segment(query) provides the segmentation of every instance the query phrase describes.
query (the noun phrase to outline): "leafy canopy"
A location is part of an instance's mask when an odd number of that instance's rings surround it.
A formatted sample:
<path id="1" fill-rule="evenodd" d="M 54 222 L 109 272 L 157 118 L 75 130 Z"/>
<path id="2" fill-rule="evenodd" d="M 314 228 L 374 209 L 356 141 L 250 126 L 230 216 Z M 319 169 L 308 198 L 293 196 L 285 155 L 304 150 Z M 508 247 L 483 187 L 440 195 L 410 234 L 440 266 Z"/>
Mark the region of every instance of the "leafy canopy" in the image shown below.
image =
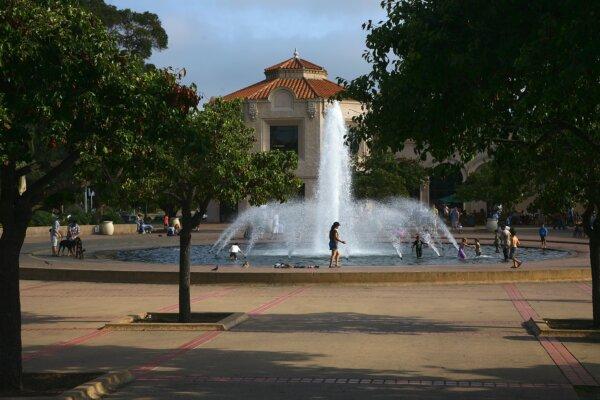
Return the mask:
<path id="1" fill-rule="evenodd" d="M 148 122 L 151 116 L 158 118 L 162 114 L 156 106 L 156 91 L 147 90 L 156 86 L 157 73 L 146 72 L 142 61 L 120 51 L 113 37 L 95 16 L 68 2 L 48 0 L 11 0 L 0 12 L 0 161 L 3 165 L 3 173 L 1 177 L 3 210 L 1 217 L 4 224 L 13 220 L 14 214 L 8 204 L 18 204 L 24 211 L 34 206 L 46 197 L 74 184 L 72 179 L 59 180 L 61 176 L 75 167 L 77 171 L 84 171 L 87 161 L 128 159 L 136 152 L 136 147 L 145 133 L 154 129 Z M 27 191 L 18 195 L 19 177 L 27 178 Z M 86 168 L 99 168 L 102 164 L 96 163 Z"/>
<path id="2" fill-rule="evenodd" d="M 124 9 L 119 9 L 113 5 L 108 4 L 103 0 L 78 0 L 78 4 L 98 17 L 115 37 L 119 46 L 123 49 L 144 59 L 150 58 L 153 49 L 162 50 L 168 47 L 168 36 L 161 24 L 160 20 L 156 14 L 148 12 L 135 12 L 128 8 Z"/>
<path id="3" fill-rule="evenodd" d="M 347 83 L 346 95 L 364 102 L 367 112 L 359 117 L 351 138 L 355 142 L 366 140 L 371 147 L 402 149 L 406 140 L 411 139 L 424 156 L 428 152 L 439 162 L 457 153 L 465 162 L 482 150 L 498 160 L 505 172 L 521 178 L 519 185 L 534 188 L 541 198 L 584 202 L 590 212 L 600 209 L 600 169 L 597 156 L 600 152 L 600 56 L 600 31 L 597 24 L 600 13 L 600 2 L 561 1 L 527 2 L 509 0 L 456 2 L 451 0 L 432 1 L 418 0 L 387 0 L 382 2 L 388 17 L 381 24 L 365 23 L 368 33 L 366 59 L 372 66 L 371 72 Z"/>
<path id="4" fill-rule="evenodd" d="M 390 152 L 376 152 L 356 161 L 354 168 L 353 185 L 354 193 L 357 198 L 382 199 L 399 196 L 410 196 L 411 192 L 418 190 L 427 177 L 427 170 L 420 165 L 417 161 L 402 158 L 398 159 Z"/>
<path id="5" fill-rule="evenodd" d="M 193 222 L 197 224 L 212 198 L 232 205 L 247 197 L 251 204 L 261 204 L 274 199 L 283 201 L 295 193 L 300 184 L 293 172 L 297 166 L 297 158 L 294 153 L 276 151 L 256 153 L 251 152 L 254 142 L 254 130 L 244 125 L 241 103 L 237 102 L 226 102 L 219 99 L 204 105 L 202 110 L 193 109 L 175 124 L 156 131 L 146 153 L 141 153 L 136 161 L 140 168 L 132 168 L 133 173 L 125 183 L 126 191 L 140 196 L 165 194 L 171 197 L 186 212 L 196 211 Z M 141 174 L 134 173 L 141 170 Z"/>

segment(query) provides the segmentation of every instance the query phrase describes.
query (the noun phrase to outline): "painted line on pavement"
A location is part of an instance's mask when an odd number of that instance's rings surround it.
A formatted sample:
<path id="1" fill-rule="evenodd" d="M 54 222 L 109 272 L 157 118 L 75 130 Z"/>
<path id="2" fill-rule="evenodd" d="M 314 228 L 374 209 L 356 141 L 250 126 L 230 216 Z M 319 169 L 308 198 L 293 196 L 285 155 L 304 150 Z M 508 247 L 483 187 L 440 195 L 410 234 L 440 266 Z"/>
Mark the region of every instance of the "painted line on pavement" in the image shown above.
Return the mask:
<path id="1" fill-rule="evenodd" d="M 45 347 L 37 351 L 30 353 L 22 354 L 22 361 L 28 361 L 37 358 L 51 355 L 73 346 L 86 342 L 95 338 L 109 334 L 112 331 L 101 329 L 93 329 L 93 330 L 83 335 L 68 340 L 45 346 Z M 235 289 L 230 287 L 206 293 L 190 300 L 192 304 L 210 298 L 223 296 Z M 158 310 L 164 312 L 178 308 L 179 304 L 174 303 Z M 113 319 L 122 316 L 118 315 L 113 317 Z"/>
<path id="2" fill-rule="evenodd" d="M 572 385 L 582 385 L 599 386 L 594 378 L 569 351 L 559 339 L 551 337 L 537 337 L 539 342 L 551 358 Z M 515 307 L 525 322 L 531 319 L 538 320 L 541 318 L 525 298 L 515 284 L 505 284 L 503 286 Z"/>
<path id="3" fill-rule="evenodd" d="M 293 384 L 300 383 L 323 384 L 378 385 L 385 386 L 393 385 L 404 386 L 449 387 L 505 388 L 529 388 L 544 389 L 571 388 L 571 384 L 547 383 L 539 383 L 491 381 L 464 381 L 442 380 L 421 379 L 413 377 L 409 379 L 387 378 L 346 378 L 326 376 L 320 377 L 292 377 L 252 376 L 248 377 L 230 376 L 177 375 L 156 375 L 152 376 L 141 376 L 136 379 L 142 382 L 169 382 L 180 381 L 192 383 L 199 382 L 222 383 L 264 383 Z"/>
<path id="4" fill-rule="evenodd" d="M 295 296 L 299 294 L 307 289 L 307 287 L 302 287 L 288 293 L 288 294 L 281 296 L 266 303 L 246 313 L 251 316 L 257 315 L 261 315 L 261 314 L 285 301 L 289 298 Z"/>
<path id="5" fill-rule="evenodd" d="M 202 334 L 172 350 L 151 360 L 147 364 L 134 368 L 132 371 L 136 377 L 142 376 L 154 370 L 164 363 L 174 359 L 187 352 L 213 340 L 215 338 L 226 332 L 227 331 L 210 331 Z M 268 310 L 301 293 L 308 288 L 303 287 L 291 291 L 265 303 L 247 313 L 249 315 L 258 315 L 263 313 Z"/>

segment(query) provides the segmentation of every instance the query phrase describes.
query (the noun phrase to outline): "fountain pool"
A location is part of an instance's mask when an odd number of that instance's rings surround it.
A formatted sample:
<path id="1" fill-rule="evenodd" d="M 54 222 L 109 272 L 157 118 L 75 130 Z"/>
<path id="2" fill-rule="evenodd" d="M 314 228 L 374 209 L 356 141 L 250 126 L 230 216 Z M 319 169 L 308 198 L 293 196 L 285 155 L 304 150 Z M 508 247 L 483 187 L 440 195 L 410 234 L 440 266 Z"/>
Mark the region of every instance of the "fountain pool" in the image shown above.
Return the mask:
<path id="1" fill-rule="evenodd" d="M 363 267 L 376 266 L 386 267 L 416 265 L 467 264 L 494 264 L 502 261 L 501 254 L 496 254 L 493 246 L 487 245 L 482 245 L 483 257 L 475 257 L 473 249 L 467 249 L 468 259 L 462 262 L 458 260 L 456 250 L 453 245 L 446 243 L 442 244 L 438 249 L 441 253 L 440 257 L 430 248 L 424 248 L 423 258 L 417 259 L 410 249 L 400 258 L 393 247 L 387 243 L 383 242 L 374 245 L 370 254 L 357 254 L 340 259 L 342 266 L 359 266 Z M 328 256 L 326 252 L 320 254 L 288 256 L 279 244 L 273 243 L 257 243 L 248 257 L 252 267 L 268 267 L 272 268 L 277 264 L 288 264 L 298 267 L 306 267 L 310 265 L 318 265 L 322 268 L 328 267 Z M 147 249 L 123 250 L 114 253 L 114 258 L 125 261 L 163 263 L 168 264 L 178 264 L 179 247 L 159 247 Z M 210 245 L 192 245 L 191 260 L 193 265 L 234 265 L 241 266 L 244 260 L 231 261 L 227 252 L 216 254 L 212 251 Z M 525 263 L 569 256 L 570 252 L 562 250 L 549 250 L 543 251 L 538 248 L 519 248 L 519 256 Z M 346 253 L 343 244 L 341 248 L 342 253 Z"/>

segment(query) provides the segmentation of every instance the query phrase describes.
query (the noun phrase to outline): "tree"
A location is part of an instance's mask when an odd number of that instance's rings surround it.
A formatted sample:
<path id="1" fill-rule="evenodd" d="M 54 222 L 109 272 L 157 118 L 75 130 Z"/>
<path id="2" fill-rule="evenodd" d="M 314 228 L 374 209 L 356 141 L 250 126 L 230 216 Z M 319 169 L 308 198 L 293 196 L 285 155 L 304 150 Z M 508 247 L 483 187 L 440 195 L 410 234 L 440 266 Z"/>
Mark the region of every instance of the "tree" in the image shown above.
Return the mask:
<path id="1" fill-rule="evenodd" d="M 584 225 L 589 238 L 593 291 L 593 316 L 595 325 L 600 327 L 600 218 L 595 218 L 600 212 L 600 168 L 597 157 L 600 152 L 599 106 L 600 102 L 600 49 L 600 31 L 597 27 L 600 3 L 574 1 L 521 2 L 505 0 L 498 2 L 474 1 L 465 2 L 412 0 L 387 0 L 381 3 L 387 10 L 387 19 L 380 24 L 366 23 L 367 37 L 365 58 L 372 66 L 370 73 L 346 83 L 346 95 L 364 102 L 367 112 L 356 120 L 357 126 L 352 132 L 352 141 L 366 140 L 371 146 L 401 149 L 407 139 L 411 139 L 423 155 L 429 153 L 438 161 L 458 154 L 465 162 L 477 153 L 485 151 L 504 166 L 504 172 L 521 178 L 519 185 L 526 186 L 548 201 L 582 204 L 585 209 Z"/>
<path id="2" fill-rule="evenodd" d="M 415 160 L 411 160 L 403 158 L 397 158 L 390 152 L 378 152 L 369 154 L 366 158 L 357 160 L 354 169 L 353 185 L 354 193 L 357 198 L 384 199 L 388 197 L 405 196 L 410 196 L 411 192 L 418 190 L 427 177 L 427 171 Z"/>
<path id="3" fill-rule="evenodd" d="M 0 14 L 0 222 L 3 228 L 0 240 L 0 355 L 0 391 L 20 388 L 22 371 L 21 357 L 19 281 L 19 255 L 33 210 L 41 204 L 43 199 L 74 185 L 73 179 L 62 179 L 71 172 L 83 170 L 87 160 L 126 159 L 134 154 L 139 139 L 149 127 L 143 122 L 160 114 L 152 92 L 145 89 L 157 86 L 161 76 L 156 72 L 146 72 L 142 61 L 122 53 L 102 23 L 95 17 L 70 3 L 56 0 L 11 0 L 4 2 Z M 25 191 L 21 185 L 24 178 L 27 182 Z"/>
<path id="4" fill-rule="evenodd" d="M 124 181 L 124 190 L 129 196 L 166 195 L 182 212 L 180 240 L 179 322 L 190 322 L 191 317 L 190 294 L 190 266 L 191 232 L 201 221 L 211 200 L 234 204 L 246 198 L 254 205 L 266 203 L 271 200 L 283 201 L 295 194 L 300 184 L 293 172 L 297 166 L 297 156 L 291 152 L 272 151 L 255 153 L 251 152 L 254 141 L 254 130 L 244 125 L 241 102 L 225 102 L 219 99 L 204 105 L 202 110 L 196 110 L 193 103 L 199 102 L 197 97 L 191 102 L 176 100 L 188 113 L 163 126 L 149 142 L 146 151 L 137 160 L 136 168 L 129 169 L 130 176 Z M 174 93 L 183 94 L 183 99 L 194 98 L 194 88 L 182 86 L 173 80 Z"/>
<path id="5" fill-rule="evenodd" d="M 119 9 L 112 5 L 106 4 L 104 0 L 78 0 L 79 5 L 90 12 L 99 17 L 104 24 L 115 37 L 119 46 L 123 49 L 144 59 L 150 58 L 153 49 L 162 50 L 168 47 L 168 36 L 163 28 L 157 15 L 153 13 L 147 12 L 140 13 L 128 9 Z"/>
<path id="6" fill-rule="evenodd" d="M 504 206 L 506 211 L 510 211 L 512 207 L 529 196 L 534 195 L 529 188 L 522 184 L 523 180 L 519 175 L 506 174 L 505 168 L 495 160 L 482 165 L 477 171 L 467 177 L 466 181 L 457 187 L 456 196 L 463 201 L 485 201 L 489 209 L 494 206 L 500 204 Z"/>

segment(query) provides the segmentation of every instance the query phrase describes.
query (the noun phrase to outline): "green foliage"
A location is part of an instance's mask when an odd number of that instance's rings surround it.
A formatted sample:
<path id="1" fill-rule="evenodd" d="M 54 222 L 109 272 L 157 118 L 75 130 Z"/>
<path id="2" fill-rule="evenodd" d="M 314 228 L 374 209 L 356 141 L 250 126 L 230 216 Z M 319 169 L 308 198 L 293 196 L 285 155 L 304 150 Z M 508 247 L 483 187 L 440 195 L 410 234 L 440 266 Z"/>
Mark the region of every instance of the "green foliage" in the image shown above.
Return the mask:
<path id="1" fill-rule="evenodd" d="M 33 214 L 28 226 L 51 226 L 54 221 L 54 215 L 50 212 L 42 210 L 36 210 Z"/>
<path id="2" fill-rule="evenodd" d="M 116 38 L 118 45 L 123 49 L 144 59 L 150 58 L 153 49 L 162 50 L 166 48 L 168 44 L 168 37 L 157 15 L 153 13 L 147 12 L 140 13 L 128 9 L 118 9 L 115 6 L 108 4 L 103 0 L 78 0 L 79 5 L 99 17 L 109 30 Z"/>
<path id="3" fill-rule="evenodd" d="M 511 210 L 513 206 L 526 198 L 531 192 L 523 192 L 524 188 L 520 185 L 521 179 L 512 175 L 506 173 L 509 166 L 503 166 L 496 162 L 492 161 L 483 165 L 475 172 L 468 176 L 467 180 L 457 188 L 457 197 L 464 201 L 484 201 L 491 207 L 499 204 L 503 205 L 505 210 Z"/>
<path id="4" fill-rule="evenodd" d="M 253 130 L 245 126 L 240 102 L 225 102 L 218 99 L 205 105 L 201 111 L 191 109 L 189 113 L 171 114 L 172 121 L 163 123 L 162 130 L 156 130 L 145 152 L 135 159 L 135 168 L 130 169 L 124 187 L 127 193 L 143 197 L 168 195 L 184 212 L 196 210 L 194 224 L 206 211 L 209 202 L 212 198 L 232 205 L 247 197 L 252 204 L 260 204 L 274 199 L 282 201 L 297 191 L 299 182 L 292 172 L 298 166 L 295 153 L 275 151 L 255 154 L 251 152 L 254 141 Z"/>
<path id="5" fill-rule="evenodd" d="M 78 180 L 86 177 L 76 174 L 74 178 L 68 175 L 74 166 L 80 171 L 85 169 L 87 161 L 94 161 L 89 168 L 99 168 L 98 160 L 109 162 L 117 158 L 124 161 L 135 153 L 139 139 L 149 127 L 144 123 L 149 115 L 154 115 L 155 92 L 144 92 L 148 87 L 142 83 L 151 80 L 141 60 L 122 54 L 111 36 L 96 17 L 66 2 L 55 1 L 13 0 L 0 13 L 0 83 L 4 124 L 0 128 L 0 159 L 3 163 L 2 196 L 13 196 L 20 174 L 27 177 L 27 191 L 18 198 L 25 209 L 66 188 L 74 190 Z M 3 204 L 0 219 L 2 223 L 11 218 L 10 209 Z M 3 201 L 12 202 L 11 198 L 5 197 Z"/>
<path id="6" fill-rule="evenodd" d="M 107 221 L 111 221 L 115 223 L 115 224 L 122 223 L 122 219 L 119 213 L 115 210 L 111 208 L 106 208 L 102 210 L 102 214 L 99 219 L 98 222 Z"/>
<path id="7" fill-rule="evenodd" d="M 427 171 L 416 161 L 403 158 L 397 158 L 390 152 L 375 152 L 364 158 L 357 161 L 354 168 L 353 186 L 354 190 L 354 195 L 358 198 L 383 199 L 388 197 L 403 196 L 409 196 L 411 192 L 418 190 L 420 186 L 427 178 Z"/>
<path id="8" fill-rule="evenodd" d="M 368 112 L 356 119 L 357 124 L 350 138 L 355 143 L 365 139 L 371 147 L 401 150 L 407 140 L 413 141 L 423 157 L 429 152 L 438 162 L 458 154 L 465 163 L 479 152 L 486 152 L 503 166 L 503 174 L 511 174 L 514 193 L 537 192 L 541 204 L 584 203 L 590 216 L 593 210 L 600 211 L 600 168 L 597 159 L 600 149 L 600 84 L 600 68 L 598 62 L 600 35 L 597 22 L 600 11 L 600 2 L 558 1 L 534 2 L 472 2 L 468 4 L 447 0 L 433 2 L 422 0 L 413 1 L 387 0 L 381 3 L 387 10 L 387 19 L 379 24 L 367 23 L 366 59 L 372 66 L 371 72 L 347 84 L 345 95 L 364 102 Z"/>

